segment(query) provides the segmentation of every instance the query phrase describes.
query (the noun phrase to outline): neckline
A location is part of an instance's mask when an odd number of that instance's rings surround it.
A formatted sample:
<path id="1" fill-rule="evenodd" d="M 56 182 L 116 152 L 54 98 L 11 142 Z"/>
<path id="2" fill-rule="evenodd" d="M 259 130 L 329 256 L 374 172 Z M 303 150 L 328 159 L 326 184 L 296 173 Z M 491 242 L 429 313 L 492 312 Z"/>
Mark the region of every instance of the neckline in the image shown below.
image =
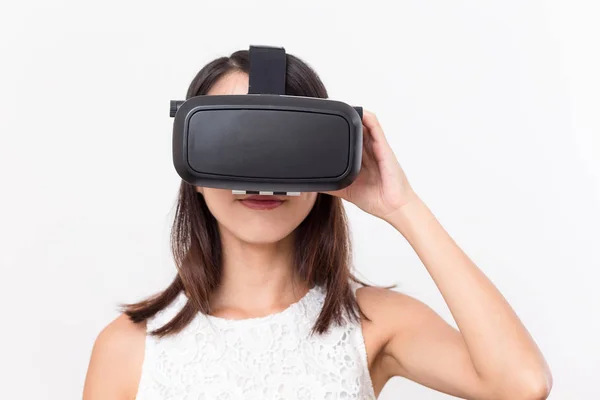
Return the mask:
<path id="1" fill-rule="evenodd" d="M 276 319 L 279 319 L 296 312 L 298 310 L 306 306 L 310 299 L 314 297 L 319 290 L 319 286 L 313 286 L 299 299 L 280 311 L 258 317 L 242 318 L 238 319 L 223 317 L 200 313 L 201 316 L 210 322 L 220 326 L 244 326 L 263 323 Z M 186 293 L 182 292 L 187 300 L 189 299 Z"/>

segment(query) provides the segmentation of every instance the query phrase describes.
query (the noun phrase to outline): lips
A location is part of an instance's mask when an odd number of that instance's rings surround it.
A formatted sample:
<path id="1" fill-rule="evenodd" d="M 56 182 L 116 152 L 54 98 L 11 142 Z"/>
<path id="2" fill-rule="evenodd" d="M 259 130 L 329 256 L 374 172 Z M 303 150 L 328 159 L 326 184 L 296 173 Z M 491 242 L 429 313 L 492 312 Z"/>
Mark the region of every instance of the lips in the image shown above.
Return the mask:
<path id="1" fill-rule="evenodd" d="M 283 201 L 285 200 L 276 196 L 270 195 L 250 195 L 252 196 L 248 196 L 241 200 L 263 200 L 261 201 L 274 200 Z"/>
<path id="2" fill-rule="evenodd" d="M 265 195 L 253 195 L 239 200 L 243 205 L 251 209 L 258 210 L 271 210 L 276 208 L 280 206 L 285 201 L 275 196 Z"/>

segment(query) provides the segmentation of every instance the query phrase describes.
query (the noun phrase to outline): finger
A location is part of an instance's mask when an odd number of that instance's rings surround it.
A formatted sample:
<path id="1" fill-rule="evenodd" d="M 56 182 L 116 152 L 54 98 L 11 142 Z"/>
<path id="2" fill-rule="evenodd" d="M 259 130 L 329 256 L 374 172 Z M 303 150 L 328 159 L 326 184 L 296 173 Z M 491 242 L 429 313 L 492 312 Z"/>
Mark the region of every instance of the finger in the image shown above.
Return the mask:
<path id="1" fill-rule="evenodd" d="M 392 149 L 387 142 L 376 142 L 372 136 L 372 132 L 373 130 L 365 126 L 363 132 L 366 132 L 363 136 L 363 153 L 366 153 L 368 156 L 371 164 L 377 164 L 385 159 L 385 155 Z"/>
<path id="2" fill-rule="evenodd" d="M 368 132 L 363 136 L 363 151 L 362 164 L 369 167 L 375 164 L 375 161 L 373 149 L 373 141 Z M 368 128 L 365 128 L 365 131 L 368 131 Z"/>
<path id="3" fill-rule="evenodd" d="M 364 168 L 370 169 L 377 165 L 372 155 L 366 150 L 364 150 L 362 154 L 362 158 L 361 165 Z"/>
<path id="4" fill-rule="evenodd" d="M 385 144 L 387 145 L 388 143 L 380 123 L 375 114 L 367 110 L 363 110 L 363 125 L 367 127 L 370 135 L 373 141 L 377 143 Z"/>

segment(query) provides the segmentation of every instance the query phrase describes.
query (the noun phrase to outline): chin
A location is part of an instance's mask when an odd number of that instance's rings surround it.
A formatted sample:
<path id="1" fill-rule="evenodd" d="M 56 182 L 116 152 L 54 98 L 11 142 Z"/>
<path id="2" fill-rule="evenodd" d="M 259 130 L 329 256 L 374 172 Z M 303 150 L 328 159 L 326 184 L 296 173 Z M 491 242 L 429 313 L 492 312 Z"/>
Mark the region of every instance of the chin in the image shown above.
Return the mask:
<path id="1" fill-rule="evenodd" d="M 248 229 L 241 232 L 232 232 L 238 239 L 248 244 L 263 245 L 276 243 L 281 241 L 288 237 L 292 231 L 286 230 L 280 231 L 271 229 L 267 230 L 258 228 L 260 229 Z"/>

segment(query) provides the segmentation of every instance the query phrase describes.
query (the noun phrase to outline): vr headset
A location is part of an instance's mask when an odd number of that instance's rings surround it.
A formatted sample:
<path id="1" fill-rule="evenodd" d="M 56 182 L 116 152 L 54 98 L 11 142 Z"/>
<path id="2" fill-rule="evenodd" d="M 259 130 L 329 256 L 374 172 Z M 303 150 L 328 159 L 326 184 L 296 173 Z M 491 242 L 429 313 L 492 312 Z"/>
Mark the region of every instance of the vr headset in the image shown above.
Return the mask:
<path id="1" fill-rule="evenodd" d="M 357 177 L 361 167 L 362 149 L 362 108 L 329 99 L 285 95 L 286 53 L 283 47 L 250 46 L 249 53 L 250 66 L 248 95 L 204 95 L 193 97 L 185 101 L 171 101 L 170 116 L 174 117 L 172 149 L 175 169 L 182 179 L 192 185 L 212 188 L 231 189 L 234 194 L 298 195 L 302 192 L 313 192 L 338 190 L 350 185 Z"/>

